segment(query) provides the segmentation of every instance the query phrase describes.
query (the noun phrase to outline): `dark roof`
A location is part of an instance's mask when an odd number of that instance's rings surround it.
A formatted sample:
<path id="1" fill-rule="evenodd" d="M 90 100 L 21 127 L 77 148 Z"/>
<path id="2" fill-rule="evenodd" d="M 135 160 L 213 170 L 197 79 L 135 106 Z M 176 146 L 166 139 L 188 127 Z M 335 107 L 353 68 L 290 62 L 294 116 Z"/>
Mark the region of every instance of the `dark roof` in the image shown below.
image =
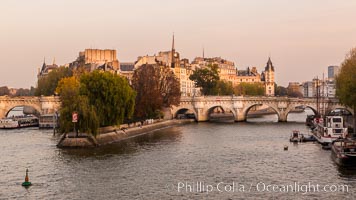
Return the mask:
<path id="1" fill-rule="evenodd" d="M 112 66 L 106 63 L 102 65 L 97 67 L 97 69 L 105 71 L 108 70 L 114 70 Z"/>
<path id="2" fill-rule="evenodd" d="M 120 63 L 120 71 L 133 71 L 134 69 L 134 63 Z"/>
<path id="3" fill-rule="evenodd" d="M 274 71 L 274 67 L 271 61 L 270 56 L 267 63 L 267 64 L 265 68 L 265 71 L 269 71 L 270 70 Z"/>
<path id="4" fill-rule="evenodd" d="M 252 71 L 251 70 L 249 66 L 246 70 L 238 70 L 237 74 L 239 75 L 237 76 L 257 76 L 257 74 Z"/>

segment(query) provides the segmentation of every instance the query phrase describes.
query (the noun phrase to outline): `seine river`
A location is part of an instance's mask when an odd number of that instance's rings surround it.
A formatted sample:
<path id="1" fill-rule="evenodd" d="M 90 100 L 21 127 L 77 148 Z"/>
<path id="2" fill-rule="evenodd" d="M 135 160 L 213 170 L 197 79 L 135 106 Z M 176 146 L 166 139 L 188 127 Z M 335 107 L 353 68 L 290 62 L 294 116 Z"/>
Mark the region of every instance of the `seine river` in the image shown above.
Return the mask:
<path id="1" fill-rule="evenodd" d="M 245 123 L 196 123 L 165 129 L 104 147 L 93 149 L 71 149 L 63 150 L 55 147 L 58 137 L 54 137 L 51 130 L 39 130 L 35 128 L 16 130 L 0 130 L 0 199 L 356 199 L 356 170 L 338 168 L 333 162 L 329 151 L 323 150 L 317 143 L 290 144 L 289 140 L 290 132 L 295 129 L 307 132 L 304 122 L 306 114 L 290 114 L 288 120 L 298 122 L 277 123 L 274 114 L 250 120 Z M 30 181 L 34 184 L 27 189 L 22 187 L 26 168 L 28 168 Z M 284 145 L 290 146 L 288 151 L 283 150 Z"/>

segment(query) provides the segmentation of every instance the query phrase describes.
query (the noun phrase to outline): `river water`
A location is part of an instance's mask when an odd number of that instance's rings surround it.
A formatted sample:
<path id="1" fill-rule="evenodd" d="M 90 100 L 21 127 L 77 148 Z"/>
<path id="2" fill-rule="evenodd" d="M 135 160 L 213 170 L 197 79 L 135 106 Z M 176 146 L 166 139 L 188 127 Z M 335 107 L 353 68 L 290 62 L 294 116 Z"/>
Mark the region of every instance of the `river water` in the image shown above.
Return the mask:
<path id="1" fill-rule="evenodd" d="M 356 170 L 338 168 L 333 162 L 329 151 L 323 150 L 317 143 L 290 144 L 289 140 L 290 132 L 295 129 L 307 132 L 304 122 L 306 114 L 290 114 L 288 120 L 298 122 L 276 123 L 276 116 L 270 115 L 250 120 L 245 123 L 196 123 L 164 129 L 118 143 L 94 149 L 59 149 L 55 146 L 58 140 L 51 130 L 40 130 L 33 128 L 14 130 L 0 130 L 0 199 L 355 199 L 356 183 Z M 30 180 L 34 185 L 26 189 L 22 187 L 26 168 L 28 168 Z M 288 151 L 283 150 L 284 145 L 290 146 Z"/>

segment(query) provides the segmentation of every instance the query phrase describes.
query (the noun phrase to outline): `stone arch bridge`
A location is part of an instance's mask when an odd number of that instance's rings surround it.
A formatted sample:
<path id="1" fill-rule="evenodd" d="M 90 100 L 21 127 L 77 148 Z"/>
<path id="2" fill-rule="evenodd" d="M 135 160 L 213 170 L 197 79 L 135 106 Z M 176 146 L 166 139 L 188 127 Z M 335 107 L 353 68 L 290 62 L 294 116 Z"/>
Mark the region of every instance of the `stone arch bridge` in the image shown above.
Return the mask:
<path id="1" fill-rule="evenodd" d="M 245 121 L 248 112 L 253 106 L 258 105 L 265 105 L 273 109 L 277 113 L 279 122 L 287 122 L 287 117 L 289 112 L 296 107 L 301 106 L 308 107 L 312 109 L 316 114 L 317 108 L 316 98 L 299 98 L 277 97 L 260 97 L 226 96 L 202 96 L 200 97 L 182 97 L 181 101 L 179 106 L 173 106 L 172 111 L 173 117 L 176 117 L 179 111 L 184 110 L 188 110 L 191 112 L 193 112 L 197 121 L 209 121 L 209 115 L 214 108 L 218 107 L 222 108 L 224 112 L 231 112 L 234 116 L 234 120 L 238 122 L 241 121 Z M 354 114 L 352 111 L 339 103 L 338 99 L 332 98 L 334 99 L 323 99 L 320 105 L 319 109 L 321 113 L 325 112 L 326 113 L 336 109 L 345 109 L 349 111 Z"/>
<path id="2" fill-rule="evenodd" d="M 34 108 L 38 113 L 43 114 L 49 114 L 53 113 L 59 109 L 60 107 L 60 100 L 58 96 L 50 96 L 32 97 L 34 96 L 28 97 L 18 97 L 0 96 L 0 118 L 4 118 L 12 108 L 19 106 L 28 106 Z"/>
<path id="3" fill-rule="evenodd" d="M 317 109 L 316 100 L 315 98 L 303 98 L 271 97 L 254 97 L 232 96 L 202 96 L 198 97 L 182 97 L 179 106 L 172 106 L 171 112 L 175 118 L 180 110 L 188 110 L 193 112 L 197 121 L 205 121 L 209 120 L 209 115 L 214 108 L 221 107 L 226 112 L 231 112 L 234 116 L 235 121 L 245 121 L 248 112 L 254 105 L 266 105 L 273 109 L 278 114 L 278 121 L 283 122 L 287 121 L 287 117 L 289 112 L 296 107 L 301 106 L 310 107 L 315 113 Z M 12 108 L 19 106 L 29 106 L 37 110 L 41 114 L 50 114 L 60 109 L 60 98 L 56 96 L 26 97 L 16 97 L 0 96 L 0 118 L 4 118 Z M 322 109 L 324 108 L 326 112 L 339 108 L 348 110 L 353 114 L 352 110 L 347 108 L 339 103 L 338 99 L 324 99 Z"/>

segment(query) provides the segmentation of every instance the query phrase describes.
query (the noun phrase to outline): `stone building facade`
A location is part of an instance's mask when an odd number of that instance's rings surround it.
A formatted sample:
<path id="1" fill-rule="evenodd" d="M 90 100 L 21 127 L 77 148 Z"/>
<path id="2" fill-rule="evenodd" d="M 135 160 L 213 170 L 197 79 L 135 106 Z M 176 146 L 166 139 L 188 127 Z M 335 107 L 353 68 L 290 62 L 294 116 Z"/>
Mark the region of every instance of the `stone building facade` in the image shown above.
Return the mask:
<path id="1" fill-rule="evenodd" d="M 92 71 L 97 69 L 114 73 L 118 72 L 120 67 L 120 63 L 118 59 L 117 60 L 117 55 L 116 50 L 110 49 L 85 49 L 84 51 L 80 52 L 78 58 L 73 62 L 66 65 L 64 65 L 74 69 L 78 67 L 83 67 L 88 71 Z"/>
<path id="2" fill-rule="evenodd" d="M 46 64 L 45 60 L 45 58 L 41 68 L 38 68 L 38 72 L 37 77 L 39 79 L 48 75 L 48 73 L 49 73 L 53 70 L 58 68 L 59 67 L 56 63 L 55 65 L 55 59 L 53 59 L 53 63 L 51 64 Z"/>
<path id="3" fill-rule="evenodd" d="M 195 83 L 188 78 L 193 73 L 192 68 L 190 64 L 188 59 L 180 59 L 180 53 L 175 50 L 174 37 L 173 35 L 172 45 L 172 49 L 169 51 L 160 52 L 156 55 L 151 56 L 145 55 L 147 56 L 140 56 L 135 63 L 134 68 L 136 69 L 141 66 L 147 64 L 155 64 L 163 66 L 169 66 L 173 72 L 180 82 L 180 86 L 181 96 L 190 96 L 199 95 L 198 91 L 200 90 L 195 87 Z"/>

